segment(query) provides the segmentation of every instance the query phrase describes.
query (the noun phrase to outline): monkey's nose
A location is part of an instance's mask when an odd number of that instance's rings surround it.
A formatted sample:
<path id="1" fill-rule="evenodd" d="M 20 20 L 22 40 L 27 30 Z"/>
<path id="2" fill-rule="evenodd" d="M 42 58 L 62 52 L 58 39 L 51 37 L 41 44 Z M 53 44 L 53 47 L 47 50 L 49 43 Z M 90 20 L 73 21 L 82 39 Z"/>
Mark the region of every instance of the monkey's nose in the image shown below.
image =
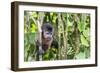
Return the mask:
<path id="1" fill-rule="evenodd" d="M 50 41 L 52 39 L 48 37 L 47 40 Z"/>

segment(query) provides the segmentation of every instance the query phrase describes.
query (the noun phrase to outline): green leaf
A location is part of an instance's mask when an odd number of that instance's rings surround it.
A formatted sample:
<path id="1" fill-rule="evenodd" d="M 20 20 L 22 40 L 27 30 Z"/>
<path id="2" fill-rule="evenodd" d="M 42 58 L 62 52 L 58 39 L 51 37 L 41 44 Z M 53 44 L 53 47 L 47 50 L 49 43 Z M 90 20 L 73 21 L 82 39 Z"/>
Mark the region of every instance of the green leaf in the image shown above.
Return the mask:
<path id="1" fill-rule="evenodd" d="M 50 12 L 50 16 L 53 16 L 54 13 L 52 12 Z"/>
<path id="2" fill-rule="evenodd" d="M 27 28 L 24 28 L 24 33 L 27 33 Z"/>
<path id="3" fill-rule="evenodd" d="M 37 17 L 38 16 L 36 12 L 32 12 L 32 16 L 35 17 Z"/>
<path id="4" fill-rule="evenodd" d="M 37 30 L 37 26 L 34 24 L 32 24 L 31 31 L 33 33 L 35 33 Z"/>
<path id="5" fill-rule="evenodd" d="M 90 33 L 90 31 L 88 27 L 87 29 L 83 31 L 83 34 L 86 38 L 89 37 Z"/>
<path id="6" fill-rule="evenodd" d="M 43 59 L 45 60 L 49 60 L 49 53 L 45 53 L 47 54 L 43 55 Z"/>
<path id="7" fill-rule="evenodd" d="M 76 59 L 85 59 L 85 52 L 80 52 L 80 53 L 76 55 Z"/>
<path id="8" fill-rule="evenodd" d="M 32 45 L 34 43 L 36 35 L 36 33 L 30 33 L 28 34 L 29 36 L 29 41 Z"/>
<path id="9" fill-rule="evenodd" d="M 68 25 L 68 27 L 72 26 L 74 24 L 68 20 L 67 19 Z"/>
<path id="10" fill-rule="evenodd" d="M 52 22 L 55 23 L 56 23 L 57 16 L 55 15 L 53 15 L 53 18 Z"/>
<path id="11" fill-rule="evenodd" d="M 88 42 L 82 34 L 81 36 L 81 41 L 82 45 L 86 46 L 87 48 L 89 46 Z"/>
<path id="12" fill-rule="evenodd" d="M 90 58 L 90 49 L 88 48 L 85 49 L 86 54 L 86 58 Z"/>
<path id="13" fill-rule="evenodd" d="M 84 29 L 86 27 L 84 26 L 86 25 L 81 22 L 78 23 L 78 28 L 81 33 Z"/>

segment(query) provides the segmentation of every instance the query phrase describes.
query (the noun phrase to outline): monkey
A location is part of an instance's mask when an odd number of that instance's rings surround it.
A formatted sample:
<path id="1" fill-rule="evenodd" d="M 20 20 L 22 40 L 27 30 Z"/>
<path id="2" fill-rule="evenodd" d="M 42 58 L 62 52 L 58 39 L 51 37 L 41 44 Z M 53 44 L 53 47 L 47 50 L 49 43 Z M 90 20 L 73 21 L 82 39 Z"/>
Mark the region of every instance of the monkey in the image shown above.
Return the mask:
<path id="1" fill-rule="evenodd" d="M 45 23 L 42 27 L 42 47 L 45 52 L 48 48 L 50 48 L 51 45 L 53 40 L 53 32 L 54 30 L 51 24 L 49 23 Z"/>
<path id="2" fill-rule="evenodd" d="M 38 52 L 37 55 L 37 60 L 39 60 L 39 55 L 42 55 L 51 47 L 57 46 L 55 47 L 58 48 L 58 44 L 55 44 L 54 40 L 53 42 L 54 29 L 51 23 L 44 23 L 41 28 L 42 30 L 42 38 L 41 36 L 42 40 L 42 43 L 41 43 L 37 40 L 36 46 L 38 51 L 36 52 Z M 40 50 L 39 51 L 39 46 L 42 46 L 42 49 Z"/>

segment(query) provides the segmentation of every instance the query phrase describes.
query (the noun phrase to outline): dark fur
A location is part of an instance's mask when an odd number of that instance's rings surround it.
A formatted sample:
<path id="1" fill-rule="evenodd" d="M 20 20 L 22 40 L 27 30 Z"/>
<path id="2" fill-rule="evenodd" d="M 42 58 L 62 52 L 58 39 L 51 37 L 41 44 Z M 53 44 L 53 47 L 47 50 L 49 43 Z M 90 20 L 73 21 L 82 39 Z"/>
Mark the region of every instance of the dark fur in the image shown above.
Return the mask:
<path id="1" fill-rule="evenodd" d="M 39 40 L 37 40 L 36 45 L 38 51 L 36 52 L 38 52 L 37 55 L 37 60 L 39 60 L 39 57 L 38 56 L 42 54 L 43 55 L 46 51 L 47 49 L 51 47 L 53 39 L 53 32 L 54 30 L 51 24 L 50 23 L 46 23 L 42 26 L 41 30 L 42 28 L 42 43 L 39 42 Z M 42 46 L 42 50 L 39 50 L 39 46 L 41 45 Z"/>

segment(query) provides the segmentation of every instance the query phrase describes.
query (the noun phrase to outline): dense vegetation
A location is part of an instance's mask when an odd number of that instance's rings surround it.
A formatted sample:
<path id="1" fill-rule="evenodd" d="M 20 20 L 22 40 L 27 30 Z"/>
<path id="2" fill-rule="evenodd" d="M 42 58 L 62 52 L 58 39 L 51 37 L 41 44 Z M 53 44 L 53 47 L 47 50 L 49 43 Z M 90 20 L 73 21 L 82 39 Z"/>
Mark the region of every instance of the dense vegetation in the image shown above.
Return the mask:
<path id="1" fill-rule="evenodd" d="M 49 12 L 39 12 L 25 11 L 24 14 L 24 60 L 27 61 L 34 61 L 36 60 L 36 56 L 37 52 L 36 53 L 37 47 L 36 49 L 36 45 L 35 41 L 36 43 L 37 33 L 41 32 L 39 30 L 43 24 L 43 23 L 48 22 L 52 23 L 52 24 L 54 28 L 54 37 L 53 35 L 54 41 L 56 41 L 58 44 L 58 48 L 52 48 L 52 47 L 46 51 L 46 52 L 43 56 L 43 60 L 61 60 L 78 59 L 85 59 L 90 58 L 90 14 L 80 13 L 65 13 Z"/>

